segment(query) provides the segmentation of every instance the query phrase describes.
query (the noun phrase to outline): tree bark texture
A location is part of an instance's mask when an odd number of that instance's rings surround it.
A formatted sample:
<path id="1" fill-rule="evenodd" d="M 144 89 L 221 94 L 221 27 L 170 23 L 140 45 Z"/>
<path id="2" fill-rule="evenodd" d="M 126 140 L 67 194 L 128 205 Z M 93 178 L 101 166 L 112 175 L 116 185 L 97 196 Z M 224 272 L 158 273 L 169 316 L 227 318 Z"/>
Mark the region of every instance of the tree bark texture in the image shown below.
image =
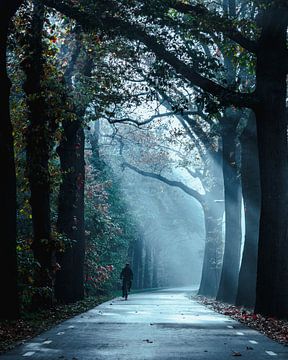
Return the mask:
<path id="1" fill-rule="evenodd" d="M 68 120 L 64 120 L 63 125 L 63 136 L 60 144 L 58 148 L 58 153 L 60 158 L 62 177 L 62 183 L 60 187 L 58 207 L 58 211 L 57 230 L 69 240 L 71 246 L 67 246 L 64 252 L 58 253 L 57 258 L 61 268 L 56 277 L 55 290 L 57 301 L 67 303 L 77 301 L 84 298 L 84 272 L 85 250 L 85 227 L 84 204 L 85 172 L 85 160 L 84 156 L 85 140 L 85 136 L 83 126 L 86 107 L 84 103 L 80 106 L 75 106 L 75 114 L 78 119 L 74 121 Z M 73 74 L 74 66 L 82 48 L 78 44 L 72 56 L 69 73 L 67 76 L 68 87 L 73 93 L 73 88 L 71 78 Z M 85 62 L 83 73 L 87 77 L 91 75 L 92 67 L 92 59 L 88 58 Z M 91 144 L 93 153 L 96 159 L 98 154 L 97 145 Z"/>
<path id="2" fill-rule="evenodd" d="M 288 170 L 286 105 L 287 87 L 286 81 L 287 65 L 287 37 L 288 11 L 283 9 L 272 6 L 261 14 L 260 23 L 262 30 L 259 41 L 259 47 L 257 61 L 257 82 L 256 92 L 260 102 L 259 106 L 255 108 L 257 127 L 261 189 L 261 208 L 257 276 L 256 304 L 255 311 L 265 315 L 271 315 L 279 317 L 288 317 L 288 262 L 287 215 L 288 193 L 287 188 Z"/>
<path id="3" fill-rule="evenodd" d="M 259 164 L 257 142 L 256 125 L 254 113 L 252 111 L 248 116 L 247 124 L 240 138 L 241 146 L 241 172 L 242 192 L 244 205 L 245 227 L 245 238 L 241 266 L 239 276 L 238 289 L 236 303 L 237 306 L 255 307 L 256 287 L 257 259 L 259 230 L 260 206 L 261 201 L 260 190 L 260 185 Z"/>
<path id="4" fill-rule="evenodd" d="M 58 212 L 57 228 L 58 232 L 64 235 L 70 243 L 63 253 L 58 253 L 57 258 L 61 268 L 56 277 L 55 292 L 58 301 L 66 303 L 73 302 L 82 299 L 84 295 L 84 268 L 85 246 L 84 209 L 84 194 L 85 172 L 84 147 L 84 131 L 80 120 L 68 121 L 63 124 L 64 135 L 58 150 L 61 166 L 62 178 L 62 182 L 60 186 Z"/>
<path id="5" fill-rule="evenodd" d="M 203 263 L 200 287 L 198 293 L 201 295 L 211 297 L 216 297 L 219 286 L 222 265 L 223 255 L 222 225 L 224 209 L 223 177 L 222 164 L 222 149 L 217 151 L 207 144 L 210 149 L 209 153 L 210 157 L 209 172 L 209 177 L 206 185 L 206 179 L 204 176 L 203 181 L 206 191 L 202 205 L 204 215 L 205 227 L 205 243 Z"/>
<path id="6" fill-rule="evenodd" d="M 223 204 L 219 203 L 216 203 L 212 201 L 205 205 L 204 206 L 204 213 L 205 229 L 206 233 L 205 242 L 204 255 L 200 287 L 198 293 L 200 295 L 211 297 L 216 297 L 219 285 L 220 277 L 221 273 L 222 255 L 222 234 Z"/>
<path id="7" fill-rule="evenodd" d="M 226 115 L 223 119 L 223 132 L 222 136 L 223 152 L 223 170 L 224 186 L 225 208 L 225 244 L 223 262 L 221 276 L 217 298 L 218 300 L 234 304 L 236 298 L 240 263 L 241 241 L 241 192 L 240 179 L 237 172 L 236 151 L 236 140 L 237 136 L 236 129 L 239 118 L 237 110 L 227 109 Z"/>
<path id="8" fill-rule="evenodd" d="M 35 276 L 35 285 L 39 288 L 46 289 L 48 292 L 43 291 L 34 297 L 34 306 L 45 305 L 51 304 L 52 300 L 52 255 L 53 251 L 51 239 L 50 198 L 50 184 L 49 161 L 51 146 L 51 137 L 44 91 L 41 82 L 44 76 L 42 34 L 44 22 L 44 7 L 39 1 L 34 1 L 31 27 L 28 32 L 26 58 L 22 66 L 26 76 L 26 80 L 24 84 L 24 88 L 27 98 L 29 125 L 26 138 L 27 144 L 26 150 L 27 166 L 27 172 L 30 188 L 31 195 L 30 200 L 32 211 L 33 237 L 33 242 L 32 247 L 35 259 L 39 262 L 39 268 Z"/>

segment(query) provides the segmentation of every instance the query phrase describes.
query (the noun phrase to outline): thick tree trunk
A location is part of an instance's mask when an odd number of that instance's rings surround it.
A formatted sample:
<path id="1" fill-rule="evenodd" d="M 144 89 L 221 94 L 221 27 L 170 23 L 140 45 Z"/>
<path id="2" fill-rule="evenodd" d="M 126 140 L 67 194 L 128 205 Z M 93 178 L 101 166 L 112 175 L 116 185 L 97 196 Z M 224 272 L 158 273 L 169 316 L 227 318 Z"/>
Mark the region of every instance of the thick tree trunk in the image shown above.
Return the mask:
<path id="1" fill-rule="evenodd" d="M 255 115 L 251 112 L 250 112 L 245 129 L 242 134 L 240 139 L 241 143 L 241 168 L 242 192 L 244 204 L 245 222 L 245 239 L 241 267 L 239 275 L 238 292 L 237 294 L 236 305 L 250 307 L 254 307 L 255 303 L 256 289 L 257 258 L 259 230 L 260 204 L 260 189 L 259 166 L 256 129 Z"/>
<path id="2" fill-rule="evenodd" d="M 287 188 L 288 170 L 286 106 L 286 88 L 287 52 L 286 45 L 287 37 L 288 12 L 282 9 L 273 10 L 273 7 L 262 14 L 261 20 L 262 31 L 259 41 L 257 64 L 257 85 L 256 92 L 261 104 L 255 109 L 257 125 L 261 187 L 261 207 L 257 279 L 256 302 L 255 311 L 265 315 L 271 315 L 279 317 L 288 317 L 288 262 L 287 215 L 288 193 Z"/>
<path id="3" fill-rule="evenodd" d="M 75 106 L 76 121 L 64 121 L 63 125 L 64 133 L 58 151 L 60 159 L 62 175 L 62 183 L 60 187 L 59 198 L 57 228 L 60 233 L 65 235 L 72 244 L 63 252 L 56 255 L 61 268 L 56 277 L 55 290 L 57 300 L 66 303 L 77 301 L 84 297 L 84 272 L 85 250 L 85 224 L 84 207 L 85 167 L 84 151 L 85 143 L 85 138 L 83 124 L 86 108 L 85 104 L 78 107 Z M 77 45 L 72 57 L 68 72 L 66 74 L 66 79 L 70 88 L 73 93 L 72 77 L 75 64 L 81 51 L 81 46 Z M 91 58 L 87 58 L 84 63 L 83 74 L 88 77 L 92 75 L 91 74 L 93 63 Z M 99 158 L 98 144 L 91 143 L 93 154 L 97 162 Z"/>
<path id="4" fill-rule="evenodd" d="M 238 280 L 238 275 L 240 262 L 241 242 L 241 191 L 240 180 L 237 173 L 237 165 L 236 142 L 237 137 L 236 128 L 240 117 L 237 109 L 227 108 L 222 120 L 223 168 L 224 187 L 225 209 L 225 245 L 222 269 L 217 299 L 225 302 L 234 303 L 236 299 Z M 231 56 L 225 55 L 224 59 L 226 70 L 226 81 L 230 86 L 234 86 L 236 79 L 236 69 Z M 223 0 L 223 6 L 224 12 L 231 18 L 236 17 L 236 4 L 235 0 Z"/>
<path id="5" fill-rule="evenodd" d="M 61 302 L 68 303 L 82 299 L 84 295 L 84 268 L 85 246 L 84 211 L 84 186 L 85 172 L 84 149 L 84 132 L 80 120 L 75 121 L 68 121 L 63 124 L 64 132 L 62 140 L 58 150 L 61 165 L 62 177 L 62 183 L 60 187 L 59 196 L 58 216 L 57 227 L 58 232 L 65 235 L 71 243 L 66 249 L 64 253 L 59 253 L 57 256 L 61 269 L 56 275 L 55 293 L 57 300 Z"/>
<path id="6" fill-rule="evenodd" d="M 26 75 L 26 79 L 24 87 L 27 97 L 27 103 L 29 111 L 29 126 L 27 134 L 27 146 L 26 150 L 27 162 L 27 171 L 31 194 L 30 202 L 32 209 L 32 218 L 34 238 L 32 246 L 35 258 L 39 262 L 40 266 L 35 276 L 35 285 L 38 287 L 52 290 L 52 257 L 51 232 L 50 209 L 50 186 L 49 161 L 51 142 L 49 126 L 49 122 L 46 111 L 46 105 L 41 82 L 44 73 L 43 66 L 43 58 L 42 33 L 44 21 L 44 6 L 36 1 L 34 3 L 33 13 L 27 46 L 26 59 L 23 68 Z M 46 295 L 35 295 L 34 300 L 34 306 L 51 304 L 52 298 L 51 293 L 41 292 Z"/>
<path id="7" fill-rule="evenodd" d="M 200 286 L 198 293 L 200 295 L 211 297 L 216 297 L 219 285 L 221 271 L 222 251 L 222 229 L 223 207 L 223 203 L 217 203 L 212 200 L 206 205 L 204 205 L 204 216 L 206 236 L 205 241 L 204 257 L 203 261 L 202 274 Z"/>
<path id="8" fill-rule="evenodd" d="M 240 263 L 241 241 L 241 193 L 240 180 L 237 172 L 236 151 L 236 129 L 239 118 L 237 111 L 229 108 L 228 111 L 223 119 L 223 133 L 222 137 L 223 149 L 223 170 L 224 186 L 225 208 L 225 245 L 222 269 L 217 299 L 218 300 L 230 303 L 234 303 L 236 299 Z"/>
<path id="9" fill-rule="evenodd" d="M 201 295 L 211 297 L 216 297 L 219 286 L 222 265 L 223 253 L 222 227 L 224 208 L 224 203 L 222 161 L 222 151 L 216 151 L 210 151 L 211 161 L 209 171 L 210 177 L 207 185 L 207 189 L 212 186 L 211 191 L 206 190 L 206 201 L 204 201 L 202 205 L 204 214 L 205 228 L 205 243 L 204 254 L 200 287 L 198 293 Z M 203 181 L 205 185 L 205 177 Z"/>
<path id="10" fill-rule="evenodd" d="M 17 1 L 3 1 L 0 6 L 0 107 L 1 111 L 0 132 L 0 167 L 2 170 L 0 180 L 0 203 L 3 210 L 0 220 L 1 238 L 0 265 L 0 279 L 1 287 L 6 292 L 1 296 L 0 319 L 10 319 L 17 318 L 19 314 L 19 303 L 17 285 L 17 271 L 16 248 L 16 181 L 13 142 L 13 131 L 10 116 L 10 108 L 9 101 L 11 84 L 7 74 L 7 64 L 6 57 L 8 30 L 10 20 L 17 9 Z"/>

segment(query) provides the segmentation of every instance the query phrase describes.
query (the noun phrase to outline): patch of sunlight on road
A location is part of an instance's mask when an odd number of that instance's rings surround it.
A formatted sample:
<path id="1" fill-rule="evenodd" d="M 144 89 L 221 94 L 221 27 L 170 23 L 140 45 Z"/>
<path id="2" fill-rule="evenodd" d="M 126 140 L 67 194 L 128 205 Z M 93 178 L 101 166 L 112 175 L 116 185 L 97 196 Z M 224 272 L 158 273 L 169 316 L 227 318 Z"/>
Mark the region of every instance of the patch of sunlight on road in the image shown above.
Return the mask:
<path id="1" fill-rule="evenodd" d="M 228 320 L 224 317 L 216 317 L 212 315 L 188 315 L 182 314 L 184 315 L 175 314 L 177 315 L 171 316 L 168 318 L 170 319 L 177 322 L 182 322 L 201 323 L 205 322 L 214 323 L 223 323 L 221 322 Z"/>

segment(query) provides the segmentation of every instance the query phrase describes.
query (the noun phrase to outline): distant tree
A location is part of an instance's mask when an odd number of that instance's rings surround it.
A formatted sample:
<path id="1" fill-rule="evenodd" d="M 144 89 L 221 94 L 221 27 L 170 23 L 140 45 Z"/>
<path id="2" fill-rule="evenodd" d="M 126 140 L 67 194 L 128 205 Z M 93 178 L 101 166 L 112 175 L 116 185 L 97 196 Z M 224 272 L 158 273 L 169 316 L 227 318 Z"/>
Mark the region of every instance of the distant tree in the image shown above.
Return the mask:
<path id="1" fill-rule="evenodd" d="M 144 176 L 150 177 L 161 181 L 171 186 L 178 187 L 186 193 L 196 199 L 200 203 L 203 210 L 204 216 L 206 235 L 202 278 L 199 293 L 208 296 L 216 296 L 218 288 L 220 277 L 222 254 L 222 228 L 223 206 L 223 197 L 221 177 L 221 154 L 214 141 L 213 136 L 209 137 L 200 127 L 196 125 L 196 120 L 184 115 L 167 112 L 166 114 L 176 116 L 183 125 L 178 128 L 178 136 L 175 129 L 175 134 L 171 134 L 171 145 L 164 145 L 157 147 L 157 141 L 155 144 L 151 133 L 149 137 L 149 129 L 144 142 L 143 141 L 145 129 L 138 131 L 139 143 L 137 146 L 137 132 L 133 131 L 130 136 L 128 131 L 125 137 L 125 131 L 117 134 L 121 141 L 121 154 L 125 153 L 130 155 L 127 159 L 124 154 L 124 161 L 123 166 L 128 168 Z M 190 164 L 193 168 L 193 161 L 187 161 L 180 151 L 175 150 L 175 156 L 179 157 L 178 162 L 174 160 L 175 166 L 185 168 L 192 178 L 200 180 L 205 190 L 205 195 L 179 181 L 170 180 L 168 176 L 162 175 L 163 171 L 171 161 L 171 158 L 166 159 L 165 153 L 169 153 L 173 154 L 173 141 L 183 144 L 187 142 L 187 149 L 182 149 L 186 156 L 189 152 L 189 147 L 196 148 L 199 156 L 202 169 L 197 169 L 190 170 Z M 135 146 L 142 149 L 140 155 L 136 155 Z M 134 159 L 133 162 L 138 166 L 126 162 L 128 158 Z M 134 139 L 135 143 L 132 151 L 130 142 Z M 193 129 L 199 134 L 198 140 L 193 133 Z M 171 110 L 171 105 L 164 102 L 167 106 L 167 110 Z M 151 121 L 158 119 L 152 116 Z M 188 127 L 187 134 L 184 127 Z M 118 132 L 121 128 L 121 119 Z M 160 113 L 159 118 L 164 118 Z M 158 139 L 159 145 L 162 139 Z M 141 169 L 138 167 L 141 163 Z M 202 146 L 207 149 L 203 150 Z M 125 121 L 129 121 L 127 117 Z M 183 130 L 179 130 L 184 126 Z"/>
<path id="2" fill-rule="evenodd" d="M 132 255 L 131 250 L 134 246 L 137 234 L 139 234 L 133 214 L 129 210 L 125 201 L 123 201 L 119 180 L 103 157 L 100 151 L 98 121 L 92 129 L 86 131 L 88 148 L 86 152 L 86 179 L 85 202 L 86 253 L 85 260 L 85 290 L 87 294 L 93 295 L 113 291 L 119 286 L 119 275 L 124 264 L 128 261 L 132 262 Z"/>

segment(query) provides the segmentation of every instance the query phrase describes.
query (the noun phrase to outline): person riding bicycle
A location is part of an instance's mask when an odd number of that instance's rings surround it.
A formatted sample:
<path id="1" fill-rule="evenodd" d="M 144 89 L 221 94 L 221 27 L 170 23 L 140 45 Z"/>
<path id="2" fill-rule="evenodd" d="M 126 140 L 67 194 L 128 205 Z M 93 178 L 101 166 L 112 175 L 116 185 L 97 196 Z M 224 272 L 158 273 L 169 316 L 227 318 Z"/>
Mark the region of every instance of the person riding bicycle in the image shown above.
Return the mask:
<path id="1" fill-rule="evenodd" d="M 122 270 L 120 275 L 120 279 L 122 279 L 122 297 L 125 297 L 127 300 L 127 294 L 126 289 L 129 293 L 131 288 L 133 277 L 133 273 L 130 267 L 130 263 L 126 263 L 126 265 Z"/>

